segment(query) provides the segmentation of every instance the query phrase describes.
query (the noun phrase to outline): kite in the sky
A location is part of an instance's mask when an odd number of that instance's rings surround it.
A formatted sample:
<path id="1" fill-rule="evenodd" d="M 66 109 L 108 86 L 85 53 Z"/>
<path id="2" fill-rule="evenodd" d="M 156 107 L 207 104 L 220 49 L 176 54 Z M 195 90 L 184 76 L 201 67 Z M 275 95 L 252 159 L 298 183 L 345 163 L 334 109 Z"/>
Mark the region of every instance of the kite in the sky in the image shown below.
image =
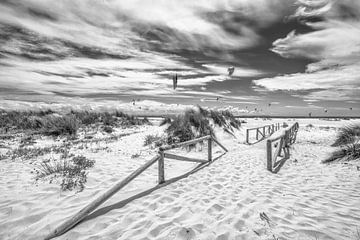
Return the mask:
<path id="1" fill-rule="evenodd" d="M 173 88 L 174 90 L 178 87 L 177 86 L 178 77 L 176 73 L 174 77 L 173 75 Z"/>
<path id="2" fill-rule="evenodd" d="M 235 68 L 232 66 L 228 68 L 228 75 L 231 76 L 232 76 L 232 75 L 234 72 Z"/>

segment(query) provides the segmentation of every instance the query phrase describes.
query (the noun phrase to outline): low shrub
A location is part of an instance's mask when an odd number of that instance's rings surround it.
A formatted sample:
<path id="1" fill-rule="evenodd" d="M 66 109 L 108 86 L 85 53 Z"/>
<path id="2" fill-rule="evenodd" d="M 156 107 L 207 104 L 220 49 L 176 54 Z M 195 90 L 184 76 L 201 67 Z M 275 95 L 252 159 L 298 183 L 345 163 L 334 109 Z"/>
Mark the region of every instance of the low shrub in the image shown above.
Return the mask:
<path id="1" fill-rule="evenodd" d="M 74 115 L 67 115 L 63 116 L 49 116 L 42 119 L 42 127 L 41 132 L 47 135 L 55 136 L 66 135 L 74 135 L 76 134 L 79 127 L 79 125 L 78 121 Z"/>
<path id="2" fill-rule="evenodd" d="M 331 153 L 329 157 L 322 161 L 324 163 L 326 163 L 341 159 L 346 161 L 359 159 L 360 157 L 360 144 L 358 143 L 350 143 L 352 144 L 348 144 L 337 150 Z"/>
<path id="3" fill-rule="evenodd" d="M 84 189 L 87 178 L 87 174 L 86 170 L 94 166 L 95 162 L 94 160 L 90 160 L 83 156 L 77 156 L 69 160 L 65 160 L 53 162 L 49 161 L 41 163 L 35 171 L 36 175 L 36 180 L 38 180 L 50 176 L 50 182 L 59 177 L 61 180 L 60 186 L 62 191 L 71 190 L 78 188 L 80 192 Z"/>
<path id="4" fill-rule="evenodd" d="M 198 109 L 190 109 L 186 110 L 184 114 L 177 116 L 170 120 L 166 118 L 161 124 L 169 124 L 168 128 L 166 129 L 167 137 L 166 143 L 171 144 L 191 140 L 197 138 L 208 135 L 214 135 L 214 131 L 210 121 L 211 118 L 215 125 L 223 128 L 225 132 L 227 132 L 233 135 L 233 128 L 237 129 L 241 126 L 241 122 L 234 117 L 230 111 L 220 111 L 208 110 L 198 106 Z"/>
<path id="5" fill-rule="evenodd" d="M 165 144 L 166 142 L 161 136 L 155 135 L 148 135 L 145 137 L 144 146 L 153 145 L 156 147 L 159 147 Z"/>
<path id="6" fill-rule="evenodd" d="M 168 136 L 166 142 L 169 144 L 174 144 L 172 143 L 187 141 L 196 138 L 208 135 L 213 134 L 213 130 L 210 124 L 208 119 L 202 114 L 200 112 L 193 109 L 189 109 L 182 115 L 176 116 L 171 122 L 169 126 L 166 130 L 167 136 Z"/>
<path id="7" fill-rule="evenodd" d="M 352 160 L 359 159 L 360 157 L 360 124 L 356 124 L 358 125 L 350 125 L 340 128 L 339 132 L 334 143 L 331 145 L 334 147 L 339 147 L 341 148 L 337 150 L 332 153 L 327 159 L 323 160 L 324 163 L 334 161 L 339 159 L 346 160 Z"/>
<path id="8" fill-rule="evenodd" d="M 100 121 L 100 113 L 93 111 L 79 111 L 71 110 L 70 114 L 74 115 L 79 121 L 81 124 L 85 125 L 89 125 L 94 124 Z"/>
<path id="9" fill-rule="evenodd" d="M 106 126 L 102 126 L 104 127 L 102 128 L 104 132 L 109 133 L 109 134 L 113 132 L 114 131 L 112 127 L 107 125 Z"/>
<path id="10" fill-rule="evenodd" d="M 335 147 L 343 145 L 354 142 L 355 140 L 360 138 L 360 124 L 352 124 L 354 125 L 350 125 L 340 128 L 335 141 L 332 145 L 334 147 Z"/>
<path id="11" fill-rule="evenodd" d="M 80 125 L 102 124 L 105 126 L 129 126 L 151 124 L 149 120 L 146 117 L 141 119 L 118 111 L 114 112 L 79 111 L 72 110 L 69 114 L 60 114 L 50 110 L 43 111 L 0 111 L 0 127 L 2 131 L 7 132 L 10 130 L 35 130 L 47 135 L 59 136 L 60 135 L 75 135 Z"/>

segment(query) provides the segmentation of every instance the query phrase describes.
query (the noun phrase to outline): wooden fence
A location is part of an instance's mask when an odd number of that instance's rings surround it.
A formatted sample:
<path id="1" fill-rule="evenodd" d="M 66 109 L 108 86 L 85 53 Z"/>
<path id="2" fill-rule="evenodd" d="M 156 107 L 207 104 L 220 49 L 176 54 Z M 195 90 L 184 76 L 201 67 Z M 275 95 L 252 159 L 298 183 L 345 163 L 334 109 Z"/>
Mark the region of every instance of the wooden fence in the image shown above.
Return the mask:
<path id="1" fill-rule="evenodd" d="M 249 144 L 250 144 L 250 133 L 253 131 L 255 131 L 256 137 L 256 142 L 253 143 L 255 143 L 260 141 L 271 135 L 276 131 L 280 129 L 280 123 L 276 123 L 276 124 L 267 125 L 259 127 L 254 128 L 246 129 L 246 143 Z M 259 138 L 260 136 L 261 134 L 261 138 Z"/>
<path id="2" fill-rule="evenodd" d="M 290 147 L 294 142 L 295 144 L 298 129 L 300 125 L 296 122 L 291 126 L 284 129 L 283 133 L 279 136 L 274 138 L 270 138 L 267 140 L 267 144 L 266 148 L 267 152 L 267 169 L 273 173 L 277 173 L 280 169 L 281 167 L 290 156 Z M 279 159 L 278 161 L 278 157 L 282 157 Z M 273 147 L 275 151 L 273 152 Z"/>
<path id="3" fill-rule="evenodd" d="M 63 223 L 47 236 L 44 238 L 45 240 L 54 238 L 63 234 L 69 230 L 81 221 L 103 203 L 117 192 L 124 187 L 138 176 L 147 169 L 155 163 L 158 162 L 158 183 L 160 184 L 165 183 L 164 158 L 176 160 L 201 163 L 198 165 L 201 165 L 213 161 L 212 154 L 212 146 L 214 142 L 227 152 L 229 151 L 211 135 L 203 137 L 188 141 L 165 146 L 159 148 L 159 154 L 143 165 L 136 170 L 123 180 L 117 183 L 86 206 L 77 213 L 72 217 Z M 171 149 L 183 147 L 196 144 L 196 143 L 207 141 L 208 145 L 208 153 L 207 160 L 203 160 L 192 158 L 185 157 L 165 152 Z"/>

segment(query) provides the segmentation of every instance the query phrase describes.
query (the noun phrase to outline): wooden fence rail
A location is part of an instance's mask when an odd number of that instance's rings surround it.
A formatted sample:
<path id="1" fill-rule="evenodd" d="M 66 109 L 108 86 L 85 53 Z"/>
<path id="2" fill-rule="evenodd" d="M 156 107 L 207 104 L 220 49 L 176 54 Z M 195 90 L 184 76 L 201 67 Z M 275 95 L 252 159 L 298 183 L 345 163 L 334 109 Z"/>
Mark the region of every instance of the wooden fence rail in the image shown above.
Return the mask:
<path id="1" fill-rule="evenodd" d="M 288 158 L 290 158 L 290 146 L 295 143 L 298 130 L 299 126 L 300 125 L 296 122 L 291 126 L 284 129 L 283 133 L 279 136 L 273 138 L 269 138 L 267 141 L 266 147 L 267 155 L 267 168 L 270 172 L 277 173 Z M 273 155 L 272 151 L 274 147 L 275 150 Z M 283 157 L 279 160 L 278 161 L 278 157 Z"/>
<path id="2" fill-rule="evenodd" d="M 54 238 L 63 234 L 69 230 L 84 219 L 88 215 L 92 212 L 103 203 L 117 192 L 124 187 L 138 176 L 152 165 L 158 161 L 158 183 L 161 184 L 165 182 L 164 160 L 165 158 L 183 161 L 196 162 L 200 164 L 200 165 L 209 162 L 213 161 L 212 154 L 212 146 L 214 142 L 222 148 L 225 152 L 229 151 L 212 136 L 210 135 L 204 137 L 180 143 L 164 146 L 159 148 L 159 154 L 143 165 L 136 170 L 123 180 L 117 183 L 94 200 L 69 219 L 67 220 L 59 226 L 52 232 L 44 238 L 45 240 Z M 207 160 L 203 160 L 175 155 L 176 154 L 166 153 L 165 151 L 176 148 L 192 145 L 203 141 L 207 141 L 208 145 L 208 155 Z"/>
<path id="3" fill-rule="evenodd" d="M 276 131 L 280 129 L 280 123 L 276 123 L 276 124 L 267 125 L 259 127 L 246 129 L 246 143 L 249 144 L 250 144 L 250 133 L 251 131 L 255 131 L 256 133 L 256 142 L 258 142 L 264 139 L 269 136 L 270 136 Z M 261 135 L 261 138 L 258 137 Z"/>
<path id="4" fill-rule="evenodd" d="M 226 152 L 228 152 L 228 150 L 212 136 L 208 135 L 203 137 L 188 141 L 165 146 L 159 148 L 159 156 L 160 156 L 158 160 L 159 172 L 158 174 L 159 178 L 159 182 L 160 184 L 164 182 L 165 182 L 164 165 L 164 160 L 165 158 L 183 161 L 194 162 L 203 163 L 212 161 L 212 146 L 214 141 L 217 145 L 218 145 Z M 207 160 L 205 160 L 190 158 L 176 155 L 169 153 L 164 152 L 175 148 L 183 147 L 196 144 L 196 143 L 205 142 L 203 141 L 207 141 L 208 147 L 208 156 Z"/>

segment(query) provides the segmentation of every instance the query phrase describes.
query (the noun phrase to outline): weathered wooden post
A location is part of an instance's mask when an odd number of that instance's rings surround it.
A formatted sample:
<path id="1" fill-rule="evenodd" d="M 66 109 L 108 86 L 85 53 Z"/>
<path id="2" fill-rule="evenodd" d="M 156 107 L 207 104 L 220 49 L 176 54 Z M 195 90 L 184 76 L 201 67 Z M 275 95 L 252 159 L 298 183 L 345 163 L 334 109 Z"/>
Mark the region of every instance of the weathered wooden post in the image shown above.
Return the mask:
<path id="1" fill-rule="evenodd" d="M 259 130 L 260 129 L 256 128 L 256 140 L 258 140 Z"/>
<path id="2" fill-rule="evenodd" d="M 267 140 L 267 171 L 268 169 L 271 173 L 272 171 L 272 144 L 271 140 Z"/>
<path id="3" fill-rule="evenodd" d="M 208 161 L 211 162 L 212 160 L 212 140 L 211 136 L 208 140 Z"/>
<path id="4" fill-rule="evenodd" d="M 164 169 L 164 152 L 165 151 L 161 150 L 159 152 L 160 157 L 159 155 L 158 164 L 158 183 L 160 184 L 165 182 Z"/>
<path id="5" fill-rule="evenodd" d="M 285 132 L 284 141 L 285 145 L 284 143 L 285 147 L 284 150 L 285 158 L 289 158 L 290 157 L 289 148 L 289 135 L 290 131 L 289 133 L 290 130 L 286 130 Z"/>
<path id="6" fill-rule="evenodd" d="M 246 132 L 246 143 L 249 144 L 249 129 L 247 129 Z"/>
<path id="7" fill-rule="evenodd" d="M 266 134 L 265 125 L 263 128 L 263 138 L 265 138 Z"/>

